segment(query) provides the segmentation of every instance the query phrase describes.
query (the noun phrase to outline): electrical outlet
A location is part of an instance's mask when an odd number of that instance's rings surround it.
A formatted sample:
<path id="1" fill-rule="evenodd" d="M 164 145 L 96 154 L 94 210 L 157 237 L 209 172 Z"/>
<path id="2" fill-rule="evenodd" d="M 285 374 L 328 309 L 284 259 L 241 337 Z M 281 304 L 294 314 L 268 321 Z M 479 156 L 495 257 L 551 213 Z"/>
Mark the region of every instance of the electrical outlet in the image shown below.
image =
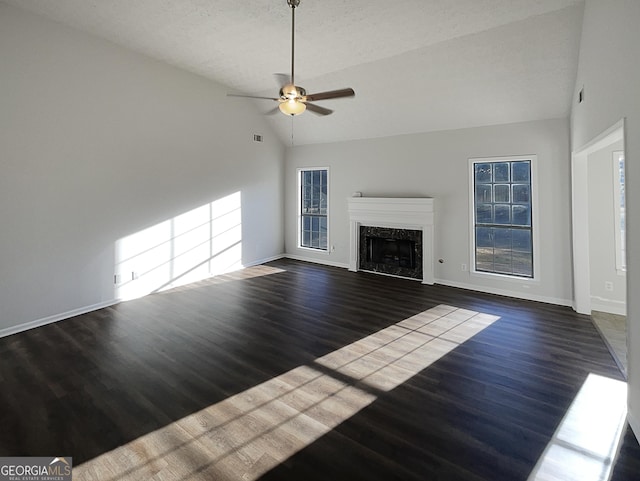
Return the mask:
<path id="1" fill-rule="evenodd" d="M 605 281 L 605 286 L 604 286 L 606 291 L 614 291 L 613 282 L 609 281 Z"/>
<path id="2" fill-rule="evenodd" d="M 463 263 L 461 265 L 461 270 L 463 271 L 467 271 L 467 264 Z"/>

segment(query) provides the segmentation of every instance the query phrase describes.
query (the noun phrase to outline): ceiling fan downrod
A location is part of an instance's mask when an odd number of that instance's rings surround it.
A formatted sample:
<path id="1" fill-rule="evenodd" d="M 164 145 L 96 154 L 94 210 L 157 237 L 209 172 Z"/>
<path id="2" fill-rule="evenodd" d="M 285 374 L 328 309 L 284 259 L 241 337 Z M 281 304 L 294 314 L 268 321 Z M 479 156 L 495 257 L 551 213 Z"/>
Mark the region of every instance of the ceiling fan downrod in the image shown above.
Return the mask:
<path id="1" fill-rule="evenodd" d="M 292 11 L 292 17 L 291 40 L 291 74 L 290 83 L 295 86 L 294 75 L 294 65 L 295 43 L 295 8 L 299 6 L 301 0 L 287 0 L 287 2 L 290 7 Z"/>

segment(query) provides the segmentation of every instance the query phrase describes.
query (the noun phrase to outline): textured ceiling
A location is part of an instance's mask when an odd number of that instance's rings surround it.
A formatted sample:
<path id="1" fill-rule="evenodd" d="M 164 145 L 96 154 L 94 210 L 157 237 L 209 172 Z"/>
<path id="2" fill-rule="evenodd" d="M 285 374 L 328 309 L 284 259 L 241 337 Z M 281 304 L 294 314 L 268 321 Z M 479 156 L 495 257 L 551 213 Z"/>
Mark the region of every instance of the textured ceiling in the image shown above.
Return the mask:
<path id="1" fill-rule="evenodd" d="M 578 0 L 302 0 L 296 12 L 296 82 L 310 93 L 347 87 L 355 88 L 356 98 L 317 102 L 336 111 L 325 118 L 308 112 L 292 120 L 280 114 L 267 117 L 282 142 L 290 143 L 292 134 L 296 145 L 561 117 L 568 116 L 577 66 L 583 2 Z M 1 0 L 35 12 L 222 83 L 234 92 L 276 96 L 279 88 L 272 74 L 290 70 L 290 10 L 285 0 L 135 0 Z M 276 104 L 265 101 L 229 98 L 227 102 L 254 102 L 258 111 L 268 111 Z"/>

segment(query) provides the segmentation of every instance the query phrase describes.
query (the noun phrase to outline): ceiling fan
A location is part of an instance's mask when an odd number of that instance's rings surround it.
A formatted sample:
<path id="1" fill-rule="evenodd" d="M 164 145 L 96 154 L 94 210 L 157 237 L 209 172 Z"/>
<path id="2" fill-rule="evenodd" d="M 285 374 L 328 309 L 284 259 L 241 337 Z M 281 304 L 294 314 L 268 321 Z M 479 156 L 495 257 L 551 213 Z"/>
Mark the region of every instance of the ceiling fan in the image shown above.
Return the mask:
<path id="1" fill-rule="evenodd" d="M 302 113 L 307 109 L 319 115 L 327 115 L 332 114 L 333 110 L 316 105 L 310 102 L 339 98 L 356 96 L 354 90 L 350 88 L 328 91 L 312 94 L 307 94 L 304 88 L 295 85 L 294 76 L 295 14 L 295 9 L 300 5 L 300 0 L 287 0 L 287 3 L 291 9 L 292 15 L 291 56 L 291 73 L 290 77 L 282 74 L 278 75 L 285 84 L 280 89 L 278 98 L 236 94 L 226 94 L 229 96 L 273 100 L 279 102 L 278 110 L 287 115 L 294 116 Z"/>

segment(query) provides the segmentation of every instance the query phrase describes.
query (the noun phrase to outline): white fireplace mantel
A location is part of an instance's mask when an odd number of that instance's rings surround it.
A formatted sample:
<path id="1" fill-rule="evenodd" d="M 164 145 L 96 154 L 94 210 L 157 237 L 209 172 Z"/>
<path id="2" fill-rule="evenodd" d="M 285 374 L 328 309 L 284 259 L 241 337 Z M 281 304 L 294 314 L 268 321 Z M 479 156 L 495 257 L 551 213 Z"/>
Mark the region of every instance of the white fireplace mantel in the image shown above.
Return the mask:
<path id="1" fill-rule="evenodd" d="M 422 230 L 423 262 L 423 275 L 422 284 L 434 284 L 433 238 L 434 212 L 432 198 L 396 198 L 362 197 L 351 197 L 347 199 L 350 224 L 350 248 L 349 271 L 358 271 L 358 259 L 360 236 L 360 226 L 384 227 L 417 230 Z"/>

